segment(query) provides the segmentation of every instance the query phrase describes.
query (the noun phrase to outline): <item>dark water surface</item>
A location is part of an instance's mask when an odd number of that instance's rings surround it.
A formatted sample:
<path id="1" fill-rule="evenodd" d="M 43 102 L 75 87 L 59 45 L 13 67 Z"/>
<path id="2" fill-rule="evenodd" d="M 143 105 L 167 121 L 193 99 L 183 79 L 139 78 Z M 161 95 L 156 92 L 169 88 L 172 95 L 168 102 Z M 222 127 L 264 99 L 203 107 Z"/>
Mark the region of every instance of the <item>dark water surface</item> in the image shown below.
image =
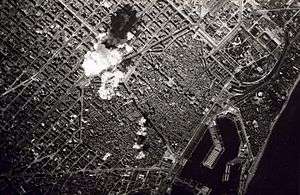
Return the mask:
<path id="1" fill-rule="evenodd" d="M 292 94 L 287 106 L 275 125 L 266 148 L 263 156 L 260 162 L 255 176 L 249 186 L 247 195 L 299 195 L 300 193 L 299 189 L 300 179 L 300 163 L 299 159 L 300 143 L 299 145 L 300 138 L 299 134 L 300 128 L 300 83 L 298 83 Z"/>
<path id="2" fill-rule="evenodd" d="M 220 195 L 224 193 L 231 194 L 235 194 L 235 189 L 233 189 L 238 183 L 233 184 L 232 181 L 223 183 L 222 180 L 223 173 L 225 172 L 226 163 L 232 160 L 237 156 L 240 142 L 237 130 L 234 122 L 230 119 L 224 117 L 222 118 L 218 118 L 216 122 L 220 130 L 225 149 L 224 153 L 221 156 L 217 161 L 217 162 L 213 170 L 209 169 L 202 165 L 202 162 L 209 150 L 213 145 L 209 131 L 207 131 L 194 152 L 192 156 L 189 160 L 181 173 L 180 178 L 187 179 L 191 179 L 201 183 L 213 189 L 212 194 Z"/>

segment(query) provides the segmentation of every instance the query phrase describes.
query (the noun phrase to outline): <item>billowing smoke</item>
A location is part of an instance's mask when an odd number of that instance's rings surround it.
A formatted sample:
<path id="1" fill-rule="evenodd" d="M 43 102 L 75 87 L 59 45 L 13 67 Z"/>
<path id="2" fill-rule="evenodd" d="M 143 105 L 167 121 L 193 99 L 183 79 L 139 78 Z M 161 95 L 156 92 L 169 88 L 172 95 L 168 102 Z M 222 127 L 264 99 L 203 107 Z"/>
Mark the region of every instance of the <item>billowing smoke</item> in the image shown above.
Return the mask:
<path id="1" fill-rule="evenodd" d="M 84 61 L 82 65 L 84 72 L 87 77 L 101 76 L 101 86 L 98 91 L 101 98 L 109 100 L 115 95 L 116 95 L 115 90 L 118 86 L 120 82 L 123 82 L 126 74 L 117 69 L 117 67 L 122 61 L 125 55 L 126 55 L 133 51 L 133 49 L 129 44 L 128 46 L 128 41 L 133 38 L 133 34 L 129 32 L 137 22 L 136 11 L 132 9 L 129 5 L 125 5 L 124 7 L 116 11 L 116 13 L 111 16 L 111 27 L 109 32 L 99 34 L 98 38 L 98 42 L 94 44 L 94 50 L 86 53 Z"/>

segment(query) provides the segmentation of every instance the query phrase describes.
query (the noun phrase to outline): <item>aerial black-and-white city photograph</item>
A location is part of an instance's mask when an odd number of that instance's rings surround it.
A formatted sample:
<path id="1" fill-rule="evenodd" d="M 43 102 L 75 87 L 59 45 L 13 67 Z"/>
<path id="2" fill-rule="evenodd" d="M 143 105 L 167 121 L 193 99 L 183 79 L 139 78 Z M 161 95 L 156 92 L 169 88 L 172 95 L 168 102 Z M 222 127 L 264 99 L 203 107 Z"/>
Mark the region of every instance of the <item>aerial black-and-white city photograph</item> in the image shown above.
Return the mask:
<path id="1" fill-rule="evenodd" d="M 0 195 L 300 195 L 300 82 L 300 0 L 0 0 Z"/>

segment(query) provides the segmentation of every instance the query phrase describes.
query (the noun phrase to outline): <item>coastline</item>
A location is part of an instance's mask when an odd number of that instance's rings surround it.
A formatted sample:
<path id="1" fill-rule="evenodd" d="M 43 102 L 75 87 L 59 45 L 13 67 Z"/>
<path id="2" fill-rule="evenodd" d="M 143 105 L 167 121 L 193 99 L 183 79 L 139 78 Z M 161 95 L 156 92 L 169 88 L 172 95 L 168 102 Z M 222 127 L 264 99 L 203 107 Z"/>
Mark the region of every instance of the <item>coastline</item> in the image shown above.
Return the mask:
<path id="1" fill-rule="evenodd" d="M 287 99 L 283 105 L 280 111 L 273 121 L 271 122 L 270 131 L 264 144 L 260 151 L 258 156 L 256 158 L 255 156 L 255 161 L 251 167 L 249 171 L 249 175 L 247 179 L 245 190 L 246 191 L 243 191 L 247 193 L 249 186 L 249 185 L 253 179 L 253 178 L 256 174 L 259 165 L 260 165 L 262 158 L 264 155 L 267 147 L 270 142 L 270 138 L 271 136 L 274 132 L 274 127 L 277 123 L 282 114 L 286 109 L 286 108 L 290 101 L 291 96 L 292 96 L 295 91 L 295 89 L 299 83 L 300 86 L 300 75 L 298 75 L 298 77 L 295 82 L 293 86 L 289 91 Z"/>

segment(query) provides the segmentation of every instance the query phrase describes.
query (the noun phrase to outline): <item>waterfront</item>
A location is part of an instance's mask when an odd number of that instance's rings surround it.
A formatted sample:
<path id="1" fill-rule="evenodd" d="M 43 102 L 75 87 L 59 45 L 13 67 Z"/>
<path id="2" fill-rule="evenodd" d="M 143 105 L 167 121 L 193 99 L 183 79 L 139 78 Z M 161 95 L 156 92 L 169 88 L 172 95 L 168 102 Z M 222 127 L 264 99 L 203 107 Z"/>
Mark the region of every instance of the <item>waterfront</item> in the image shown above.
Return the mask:
<path id="1" fill-rule="evenodd" d="M 222 177 L 225 171 L 226 163 L 232 160 L 237 156 L 240 142 L 238 134 L 234 122 L 230 119 L 223 117 L 219 117 L 216 122 L 220 132 L 225 149 L 224 153 L 221 156 L 217 161 L 215 166 L 212 170 L 202 165 L 202 162 L 209 150 L 213 145 L 213 143 L 208 130 L 206 132 L 203 138 L 198 145 L 194 153 L 185 166 L 179 178 L 190 180 L 190 179 L 196 181 L 213 189 L 212 194 L 231 193 L 235 193 L 236 189 L 233 188 L 234 185 L 236 188 L 236 181 L 222 182 Z"/>
<path id="2" fill-rule="evenodd" d="M 299 163 L 300 165 L 299 156 L 299 127 L 300 123 L 299 119 L 300 111 L 300 83 L 298 82 L 292 93 L 289 101 L 285 109 L 274 126 L 264 153 L 258 166 L 255 175 L 250 183 L 247 194 L 248 195 L 257 194 L 255 195 L 266 194 L 282 195 L 285 194 L 299 194 L 299 173 Z"/>

